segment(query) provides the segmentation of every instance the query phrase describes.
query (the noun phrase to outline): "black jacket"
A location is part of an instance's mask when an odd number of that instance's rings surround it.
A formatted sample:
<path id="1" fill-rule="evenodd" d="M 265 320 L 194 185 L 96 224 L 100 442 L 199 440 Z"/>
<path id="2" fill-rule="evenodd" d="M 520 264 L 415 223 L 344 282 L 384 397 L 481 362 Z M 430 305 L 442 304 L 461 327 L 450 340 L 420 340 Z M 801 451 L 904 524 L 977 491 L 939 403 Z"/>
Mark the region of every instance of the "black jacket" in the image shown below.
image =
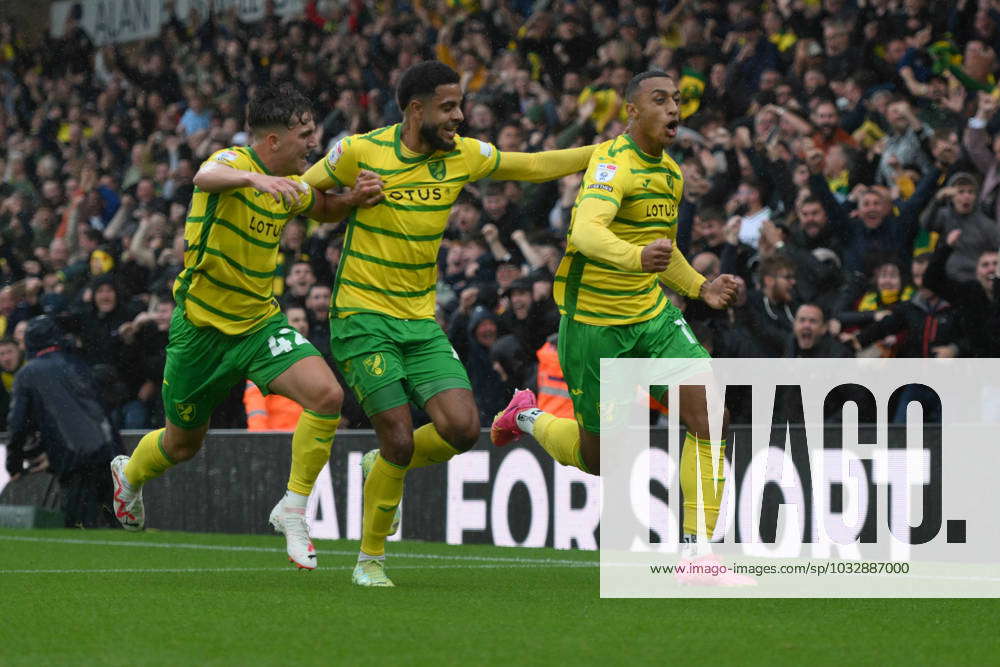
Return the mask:
<path id="1" fill-rule="evenodd" d="M 914 358 L 922 358 L 933 357 L 932 347 L 958 342 L 958 330 L 954 312 L 949 303 L 940 299 L 932 304 L 924 299 L 919 294 L 912 299 L 894 304 L 890 315 L 862 330 L 857 337 L 861 346 L 865 347 L 891 334 L 903 334 L 898 350 L 897 357 Z"/>
<path id="2" fill-rule="evenodd" d="M 477 306 L 469 316 L 458 310 L 450 323 L 448 335 L 455 350 L 466 367 L 479 411 L 481 426 L 489 426 L 497 412 L 503 409 L 509 397 L 508 389 L 494 369 L 490 349 L 479 343 L 475 336 L 476 329 L 486 319 L 497 321 L 496 315 L 482 306 Z"/>
<path id="3" fill-rule="evenodd" d="M 123 453 L 120 441 L 98 399 L 100 391 L 89 368 L 78 356 L 66 351 L 67 337 L 51 317 L 41 316 L 32 320 L 28 328 L 25 341 L 30 359 L 15 377 L 12 401 L 8 419 L 9 439 L 6 466 L 11 475 L 20 472 L 23 465 L 23 446 L 28 437 L 36 430 L 40 432 L 42 449 L 47 453 L 51 470 L 60 476 L 85 466 L 107 463 L 118 453 Z"/>
<path id="4" fill-rule="evenodd" d="M 759 291 L 753 291 L 748 296 L 747 303 L 738 312 L 740 323 L 750 335 L 755 352 L 752 356 L 777 358 L 783 356 L 787 343 L 787 338 L 791 334 L 794 317 L 794 304 L 773 304 Z"/>
<path id="5" fill-rule="evenodd" d="M 992 298 L 978 281 L 956 281 L 947 276 L 946 266 L 953 249 L 945 243 L 939 243 L 926 270 L 923 280 L 926 287 L 951 303 L 956 312 L 956 318 L 960 323 L 967 342 L 962 347 L 963 356 L 980 357 L 1000 357 L 1000 278 L 993 278 L 993 290 Z"/>

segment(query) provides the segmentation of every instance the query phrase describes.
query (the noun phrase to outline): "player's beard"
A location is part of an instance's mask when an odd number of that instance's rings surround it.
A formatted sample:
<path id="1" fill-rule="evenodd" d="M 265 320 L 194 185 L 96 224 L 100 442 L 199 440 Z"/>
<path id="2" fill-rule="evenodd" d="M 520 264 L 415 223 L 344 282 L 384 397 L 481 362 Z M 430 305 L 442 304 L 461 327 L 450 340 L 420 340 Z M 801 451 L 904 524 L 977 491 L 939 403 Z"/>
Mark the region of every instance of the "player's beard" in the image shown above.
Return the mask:
<path id="1" fill-rule="evenodd" d="M 439 125 L 434 125 L 422 124 L 419 131 L 421 137 L 427 144 L 431 146 L 432 151 L 452 151 L 455 147 L 455 142 L 446 140 L 441 137 L 440 130 L 445 126 Z"/>

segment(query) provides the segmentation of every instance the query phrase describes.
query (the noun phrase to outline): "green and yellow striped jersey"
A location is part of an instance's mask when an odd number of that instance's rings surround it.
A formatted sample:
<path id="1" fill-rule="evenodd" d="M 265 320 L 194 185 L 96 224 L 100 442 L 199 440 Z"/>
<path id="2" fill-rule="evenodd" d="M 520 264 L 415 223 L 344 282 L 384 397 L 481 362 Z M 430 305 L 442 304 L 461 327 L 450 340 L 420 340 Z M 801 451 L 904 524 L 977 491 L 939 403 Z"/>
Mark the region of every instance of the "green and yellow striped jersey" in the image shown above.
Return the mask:
<path id="1" fill-rule="evenodd" d="M 272 290 L 282 232 L 287 221 L 298 214 L 308 212 L 315 202 L 315 192 L 297 176 L 289 176 L 301 183 L 303 193 L 298 202 L 288 206 L 269 195 L 248 187 L 217 193 L 208 193 L 195 188 L 184 229 L 185 239 L 184 268 L 174 283 L 174 297 L 190 321 L 197 326 L 211 326 L 226 334 L 237 335 L 251 332 L 280 310 Z M 251 147 L 231 147 L 215 153 L 208 158 L 239 170 L 270 174 Z"/>
<path id="2" fill-rule="evenodd" d="M 692 269 L 675 245 L 669 268 L 660 275 L 641 271 L 641 249 L 658 238 L 676 239 L 677 210 L 683 191 L 683 179 L 677 163 L 666 154 L 656 157 L 644 154 L 626 133 L 616 138 L 598 145 L 592 156 L 575 203 L 566 254 L 558 267 L 553 293 L 562 314 L 580 322 L 597 325 L 622 325 L 645 321 L 657 315 L 666 307 L 667 299 L 659 285 L 661 281 L 685 295 L 697 295 L 704 278 Z"/>
<path id="3" fill-rule="evenodd" d="M 312 166 L 304 176 L 305 181 L 322 192 L 334 187 L 353 185 L 359 170 L 366 169 L 378 174 L 383 178 L 385 199 L 373 208 L 356 208 L 349 218 L 343 251 L 331 297 L 331 316 L 342 318 L 357 313 L 373 312 L 401 319 L 433 319 L 435 311 L 438 252 L 447 223 L 449 211 L 465 184 L 491 175 L 500 165 L 501 153 L 492 145 L 475 139 L 455 136 L 455 150 L 420 155 L 412 152 L 401 141 L 401 125 L 397 124 L 339 140 L 324 159 Z"/>

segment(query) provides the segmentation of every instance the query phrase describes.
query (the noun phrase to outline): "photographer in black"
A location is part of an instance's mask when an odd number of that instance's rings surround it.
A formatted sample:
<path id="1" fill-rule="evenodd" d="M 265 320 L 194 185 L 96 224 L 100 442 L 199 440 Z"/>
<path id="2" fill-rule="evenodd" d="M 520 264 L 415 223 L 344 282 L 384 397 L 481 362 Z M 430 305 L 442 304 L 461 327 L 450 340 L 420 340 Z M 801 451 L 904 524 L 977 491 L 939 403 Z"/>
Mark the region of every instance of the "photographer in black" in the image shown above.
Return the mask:
<path id="1" fill-rule="evenodd" d="M 42 315 L 30 320 L 25 339 L 29 360 L 16 376 L 8 422 L 10 440 L 7 445 L 6 469 L 14 481 L 24 474 L 48 471 L 58 478 L 62 494 L 61 505 L 66 527 L 109 527 L 117 524 L 111 513 L 112 487 L 107 471 L 112 458 L 123 451 L 118 434 L 112 427 L 104 407 L 98 402 L 99 388 L 87 364 L 72 352 L 72 340 L 53 317 Z M 38 445 L 26 451 L 25 444 L 37 430 L 40 436 Z M 31 461 L 30 469 L 25 469 L 25 460 Z"/>

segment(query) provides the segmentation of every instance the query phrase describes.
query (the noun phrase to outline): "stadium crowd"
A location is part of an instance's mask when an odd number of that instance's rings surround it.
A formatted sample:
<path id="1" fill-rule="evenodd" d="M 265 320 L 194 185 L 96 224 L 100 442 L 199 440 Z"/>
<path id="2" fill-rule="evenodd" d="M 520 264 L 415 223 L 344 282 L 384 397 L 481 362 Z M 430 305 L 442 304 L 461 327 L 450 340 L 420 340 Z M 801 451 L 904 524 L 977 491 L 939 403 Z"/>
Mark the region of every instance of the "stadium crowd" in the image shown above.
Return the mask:
<path id="1" fill-rule="evenodd" d="M 673 75 L 683 94 L 683 128 L 670 152 L 682 165 L 686 191 L 678 213 L 678 242 L 694 266 L 707 276 L 734 273 L 745 286 L 736 308 L 717 312 L 673 294 L 704 346 L 716 357 L 997 356 L 1000 350 L 1000 309 L 996 284 L 1000 202 L 1000 92 L 996 87 L 1000 38 L 1000 4 L 993 0 L 832 0 L 601 2 L 590 0 L 417 0 L 412 3 L 308 2 L 301 18 L 242 23 L 234 12 L 172 19 L 154 41 L 95 48 L 71 11 L 63 36 L 31 44 L 9 20 L 0 23 L 0 355 L 4 395 L 24 357 L 24 332 L 28 319 L 47 312 L 75 334 L 119 428 L 150 428 L 164 423 L 160 394 L 173 281 L 183 265 L 183 228 L 196 170 L 211 152 L 248 141 L 242 116 L 248 95 L 262 82 L 290 79 L 315 102 L 320 145 L 402 120 L 392 91 L 401 71 L 420 59 L 438 58 L 459 71 L 465 93 L 463 134 L 492 142 L 502 151 L 533 151 L 599 142 L 625 131 L 624 87 L 633 74 L 656 67 Z M 547 384 L 559 316 L 551 291 L 581 177 L 539 185 L 493 182 L 468 187 L 454 208 L 439 259 L 438 320 L 468 368 L 484 426 L 505 405 L 514 387 L 536 386 L 540 359 Z M 327 309 L 344 241 L 344 225 L 297 218 L 285 226 L 276 288 L 290 321 L 329 358 Z M 260 392 L 240 385 L 212 424 L 243 428 Z M 365 414 L 347 397 L 344 426 L 367 427 Z"/>

